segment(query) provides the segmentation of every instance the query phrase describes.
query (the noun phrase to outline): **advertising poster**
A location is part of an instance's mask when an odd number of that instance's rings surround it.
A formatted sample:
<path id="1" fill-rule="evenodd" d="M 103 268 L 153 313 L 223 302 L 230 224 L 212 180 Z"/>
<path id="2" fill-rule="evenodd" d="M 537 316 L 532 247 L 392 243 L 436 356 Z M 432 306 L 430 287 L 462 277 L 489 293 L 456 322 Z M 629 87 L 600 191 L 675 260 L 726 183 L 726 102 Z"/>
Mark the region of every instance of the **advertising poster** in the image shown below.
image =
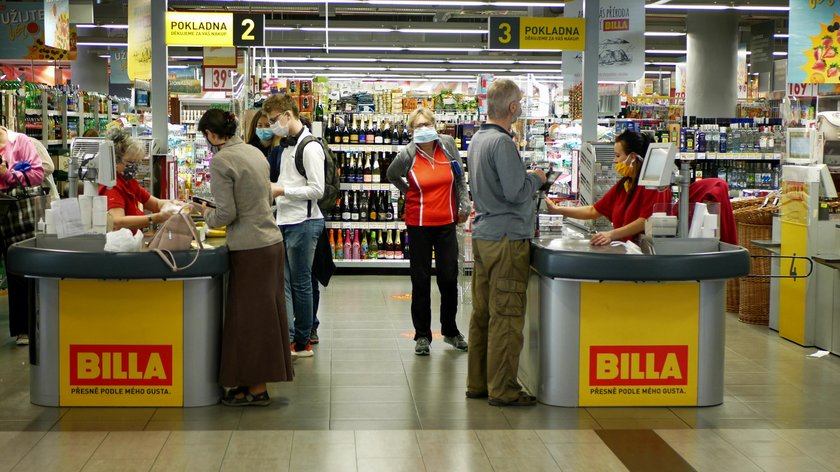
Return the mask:
<path id="1" fill-rule="evenodd" d="M 687 62 L 677 62 L 675 70 L 675 97 L 680 98 L 685 98 L 686 87 L 687 81 Z"/>
<path id="2" fill-rule="evenodd" d="M 833 0 L 826 1 L 804 0 L 790 0 L 788 52 L 788 83 L 840 83 L 840 55 L 838 51 L 840 44 L 840 10 Z"/>
<path id="3" fill-rule="evenodd" d="M 739 46 L 737 56 L 737 83 L 738 89 L 737 98 L 742 99 L 747 98 L 748 94 L 747 55 L 747 50 L 746 45 L 742 43 Z"/>
<path id="4" fill-rule="evenodd" d="M 127 70 L 130 80 L 151 80 L 152 53 L 151 48 L 151 0 L 128 0 L 128 66 Z"/>
<path id="5" fill-rule="evenodd" d="M 168 83 L 169 93 L 178 95 L 185 94 L 202 94 L 202 84 L 200 79 L 201 68 L 197 66 L 192 66 L 181 69 L 169 69 L 168 74 Z"/>
<path id="6" fill-rule="evenodd" d="M 65 50 L 69 49 L 70 24 L 69 7 L 69 0 L 44 0 L 44 8 L 45 16 L 44 20 L 45 40 L 45 45 L 49 47 Z"/>
<path id="7" fill-rule="evenodd" d="M 645 27 L 644 0 L 604 0 L 600 2 L 599 21 L 599 45 L 598 58 L 599 64 L 598 81 L 634 81 L 644 77 L 645 43 L 644 33 Z M 563 51 L 563 69 L 571 68 L 571 77 L 575 83 L 581 82 L 582 52 Z M 567 17 L 583 17 L 583 1 L 567 2 L 565 9 Z"/>
<path id="8" fill-rule="evenodd" d="M 111 51 L 110 68 L 110 84 L 130 84 L 134 82 L 128 77 L 128 61 L 127 59 L 128 55 L 126 49 L 120 49 Z"/>
<path id="9" fill-rule="evenodd" d="M 76 27 L 69 28 L 69 50 L 52 48 L 45 45 L 45 15 L 43 2 L 23 2 L 19 3 L 5 2 L 0 2 L 0 59 L 55 60 L 76 60 Z"/>

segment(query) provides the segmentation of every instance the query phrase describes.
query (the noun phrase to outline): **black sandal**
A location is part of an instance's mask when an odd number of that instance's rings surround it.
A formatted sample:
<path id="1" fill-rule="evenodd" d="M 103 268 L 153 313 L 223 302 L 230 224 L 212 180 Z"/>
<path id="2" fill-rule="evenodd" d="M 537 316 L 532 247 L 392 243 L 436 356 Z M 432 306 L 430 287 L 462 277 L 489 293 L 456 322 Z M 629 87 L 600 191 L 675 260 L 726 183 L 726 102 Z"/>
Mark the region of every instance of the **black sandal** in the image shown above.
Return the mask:
<path id="1" fill-rule="evenodd" d="M 245 391 L 239 392 L 234 396 L 223 398 L 222 403 L 227 406 L 267 406 L 271 404 L 271 400 L 267 391 L 256 395 L 251 393 L 246 386 Z M 241 393 L 242 397 L 237 396 Z"/>
<path id="2" fill-rule="evenodd" d="M 248 387 L 244 386 L 239 386 L 235 387 L 232 387 L 226 390 L 223 396 L 223 399 L 229 399 L 234 397 L 239 394 L 244 394 L 248 392 Z"/>

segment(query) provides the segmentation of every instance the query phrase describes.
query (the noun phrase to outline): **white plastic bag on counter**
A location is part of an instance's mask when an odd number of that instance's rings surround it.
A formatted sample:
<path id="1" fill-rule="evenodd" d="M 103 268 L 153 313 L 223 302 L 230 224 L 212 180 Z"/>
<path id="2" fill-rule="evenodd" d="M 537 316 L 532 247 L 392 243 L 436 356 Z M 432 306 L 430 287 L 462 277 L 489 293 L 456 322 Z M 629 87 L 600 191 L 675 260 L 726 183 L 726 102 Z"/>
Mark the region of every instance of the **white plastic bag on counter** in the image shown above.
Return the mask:
<path id="1" fill-rule="evenodd" d="M 143 246 L 143 233 L 139 231 L 134 235 L 131 230 L 126 228 L 123 228 L 119 230 L 106 233 L 106 243 L 104 249 L 107 252 L 139 252 Z"/>
<path id="2" fill-rule="evenodd" d="M 168 200 L 170 201 L 165 201 L 161 208 L 160 212 L 167 214 L 174 215 L 180 212 L 184 207 L 188 206 L 188 204 L 183 202 Z"/>

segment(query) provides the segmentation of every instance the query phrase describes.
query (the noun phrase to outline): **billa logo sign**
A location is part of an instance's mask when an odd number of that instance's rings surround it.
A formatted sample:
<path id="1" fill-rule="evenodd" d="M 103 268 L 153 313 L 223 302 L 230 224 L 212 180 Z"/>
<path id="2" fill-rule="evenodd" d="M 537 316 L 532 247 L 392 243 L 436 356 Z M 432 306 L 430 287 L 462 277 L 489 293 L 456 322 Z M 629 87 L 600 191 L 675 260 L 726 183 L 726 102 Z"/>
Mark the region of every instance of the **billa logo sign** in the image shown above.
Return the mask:
<path id="1" fill-rule="evenodd" d="M 172 345 L 70 345 L 70 385 L 123 386 L 171 386 L 173 378 L 172 371 Z"/>
<path id="2" fill-rule="evenodd" d="M 629 19 L 606 19 L 602 21 L 602 31 L 628 31 L 630 28 L 629 23 Z"/>
<path id="3" fill-rule="evenodd" d="M 670 346 L 590 346 L 590 385 L 597 386 L 659 386 L 688 385 L 688 345 L 672 345 Z"/>

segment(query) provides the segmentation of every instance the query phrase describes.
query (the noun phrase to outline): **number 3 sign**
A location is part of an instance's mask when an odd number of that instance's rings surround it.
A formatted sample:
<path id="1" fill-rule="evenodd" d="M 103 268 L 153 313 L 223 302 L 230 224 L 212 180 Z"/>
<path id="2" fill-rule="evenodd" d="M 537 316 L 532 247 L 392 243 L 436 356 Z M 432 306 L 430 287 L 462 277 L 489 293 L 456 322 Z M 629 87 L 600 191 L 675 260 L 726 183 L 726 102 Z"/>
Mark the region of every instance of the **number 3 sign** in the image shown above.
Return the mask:
<path id="1" fill-rule="evenodd" d="M 233 77 L 235 72 L 235 68 L 215 67 L 204 67 L 203 91 L 221 91 L 230 92 L 233 88 Z"/>

